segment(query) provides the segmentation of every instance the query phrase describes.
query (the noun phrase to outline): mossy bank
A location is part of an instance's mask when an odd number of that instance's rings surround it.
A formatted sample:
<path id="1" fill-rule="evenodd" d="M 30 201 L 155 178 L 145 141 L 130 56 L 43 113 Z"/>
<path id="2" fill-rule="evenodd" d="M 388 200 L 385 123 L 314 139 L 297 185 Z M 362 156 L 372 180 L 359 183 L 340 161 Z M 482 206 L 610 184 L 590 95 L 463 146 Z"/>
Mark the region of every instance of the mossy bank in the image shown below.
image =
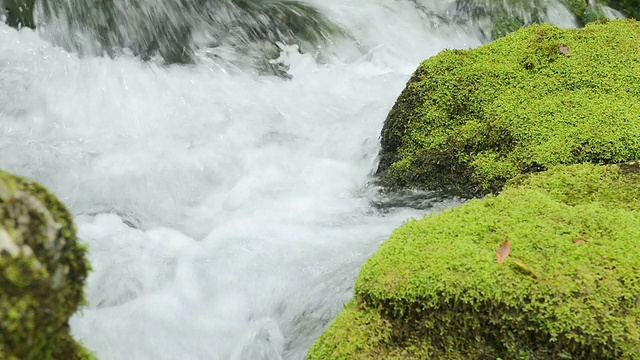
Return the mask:
<path id="1" fill-rule="evenodd" d="M 311 349 L 308 359 L 634 359 L 640 358 L 640 179 L 637 162 L 634 166 L 560 165 L 548 171 L 515 178 L 500 195 L 471 200 L 460 207 L 407 223 L 395 231 L 361 270 L 356 282 L 354 299 Z M 504 263 L 498 263 L 496 251 L 506 239 L 510 242 L 511 253 Z"/>
<path id="2" fill-rule="evenodd" d="M 449 191 L 466 196 L 482 195 L 499 191 L 506 181 L 520 174 L 541 170 L 557 164 L 596 163 L 619 163 L 640 158 L 640 23 L 634 20 L 616 20 L 592 23 L 579 30 L 567 30 L 548 25 L 533 25 L 474 50 L 446 50 L 422 63 L 411 78 L 387 117 L 381 135 L 382 146 L 378 171 L 382 183 L 393 189 L 410 187 Z M 564 44 L 567 54 L 560 51 Z"/>
<path id="3" fill-rule="evenodd" d="M 85 259 L 85 249 L 78 244 L 71 215 L 57 199 L 39 184 L 0 171 L 0 360 L 88 360 L 94 358 L 70 337 L 68 319 L 84 301 L 83 286 L 90 267 Z"/>

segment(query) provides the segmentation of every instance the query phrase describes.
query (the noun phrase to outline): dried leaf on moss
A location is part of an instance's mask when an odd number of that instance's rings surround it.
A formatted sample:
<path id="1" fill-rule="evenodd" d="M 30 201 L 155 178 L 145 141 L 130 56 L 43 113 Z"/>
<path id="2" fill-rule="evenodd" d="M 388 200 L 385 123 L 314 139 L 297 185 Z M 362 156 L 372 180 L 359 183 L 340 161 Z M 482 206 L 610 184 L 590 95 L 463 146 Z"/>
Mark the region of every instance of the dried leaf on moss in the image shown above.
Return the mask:
<path id="1" fill-rule="evenodd" d="M 498 264 L 502 264 L 507 257 L 509 256 L 510 250 L 510 244 L 508 240 L 505 240 L 498 249 L 496 253 L 497 253 L 497 260 Z"/>

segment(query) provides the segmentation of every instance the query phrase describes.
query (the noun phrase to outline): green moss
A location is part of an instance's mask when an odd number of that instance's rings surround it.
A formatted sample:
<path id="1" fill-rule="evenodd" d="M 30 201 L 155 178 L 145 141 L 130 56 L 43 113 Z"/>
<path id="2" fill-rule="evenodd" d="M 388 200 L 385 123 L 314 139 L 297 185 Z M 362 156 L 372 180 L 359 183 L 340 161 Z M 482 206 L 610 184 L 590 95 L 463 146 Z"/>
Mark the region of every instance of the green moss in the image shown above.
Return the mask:
<path id="1" fill-rule="evenodd" d="M 64 206 L 44 188 L 31 181 L 0 172 L 0 357 L 26 359 L 90 359 L 89 355 L 69 337 L 67 321 L 84 301 L 83 286 L 90 267 L 85 259 L 85 249 L 78 244 L 71 216 Z"/>
<path id="2" fill-rule="evenodd" d="M 499 196 L 470 201 L 458 208 L 409 222 L 397 229 L 363 267 L 356 281 L 355 300 L 312 348 L 309 358 L 384 359 L 391 355 L 401 359 L 445 358 L 450 359 L 640 359 L 640 245 L 640 177 L 635 166 L 632 172 L 617 166 L 585 165 L 555 166 L 549 171 L 514 179 Z M 496 263 L 496 250 L 506 238 L 511 243 L 511 253 L 504 264 Z M 586 239 L 586 244 L 575 244 L 574 239 Z"/>
<path id="3" fill-rule="evenodd" d="M 470 51 L 447 50 L 421 64 L 411 78 L 386 119 L 382 132 L 379 172 L 383 184 L 391 188 L 415 187 L 450 191 L 469 196 L 498 191 L 506 181 L 519 174 L 540 170 L 556 164 L 589 163 L 617 163 L 640 158 L 640 33 L 640 22 L 619 20 L 593 23 L 580 30 L 564 30 L 548 25 L 533 25 L 487 45 Z M 565 57 L 558 48 L 565 43 L 571 56 Z"/>
<path id="4" fill-rule="evenodd" d="M 382 352 L 385 344 L 391 341 L 392 331 L 390 324 L 381 317 L 379 312 L 364 307 L 360 307 L 354 302 L 350 302 L 345 308 L 342 314 L 333 322 L 331 327 L 318 339 L 311 349 L 307 358 L 308 360 L 319 359 L 359 359 L 358 354 L 362 354 L 366 359 L 379 348 Z M 342 341 L 334 341 L 339 338 Z"/>

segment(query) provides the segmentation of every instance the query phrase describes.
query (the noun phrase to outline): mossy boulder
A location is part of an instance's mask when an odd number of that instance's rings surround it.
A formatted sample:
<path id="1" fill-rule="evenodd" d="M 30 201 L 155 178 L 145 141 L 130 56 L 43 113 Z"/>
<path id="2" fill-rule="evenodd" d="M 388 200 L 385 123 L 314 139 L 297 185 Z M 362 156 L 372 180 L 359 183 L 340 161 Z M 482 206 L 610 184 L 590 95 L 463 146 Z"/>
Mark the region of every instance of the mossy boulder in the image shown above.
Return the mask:
<path id="1" fill-rule="evenodd" d="M 6 20 L 7 24 L 15 28 L 27 27 L 30 28 L 35 28 L 35 25 L 33 17 L 33 11 L 35 4 L 35 0 L 4 0 L 4 4 L 6 15 Z"/>
<path id="2" fill-rule="evenodd" d="M 386 119 L 381 136 L 380 164 L 377 172 L 383 185 L 393 189 L 414 188 L 449 191 L 465 196 L 481 195 L 499 191 L 506 181 L 520 174 L 541 170 L 557 164 L 596 163 L 619 163 L 640 158 L 640 23 L 634 20 L 615 20 L 592 23 L 579 30 L 565 30 L 549 25 L 533 25 L 473 50 L 446 50 L 422 63 L 410 79 Z M 561 45 L 566 45 L 569 56 L 560 51 Z"/>
<path id="3" fill-rule="evenodd" d="M 209 0 L 163 1 L 145 0 L 64 0 L 5 0 L 4 5 L 8 24 L 16 28 L 25 27 L 35 28 L 43 24 L 56 23 L 48 31 L 47 36 L 66 49 L 84 54 L 116 56 L 126 50 L 147 61 L 159 55 L 166 64 L 186 64 L 195 62 L 195 53 L 200 47 L 213 48 L 220 46 L 230 46 L 245 54 L 256 52 L 263 70 L 272 71 L 278 70 L 268 60 L 277 57 L 279 52 L 276 42 L 300 45 L 302 51 L 314 51 L 327 44 L 330 37 L 347 35 L 345 31 L 312 6 L 296 0 Z M 198 45 L 193 38 L 192 33 L 209 40 Z M 34 20 L 34 14 L 39 14 L 38 23 Z"/>
<path id="4" fill-rule="evenodd" d="M 495 359 L 639 359 L 640 354 L 640 178 L 636 164 L 627 166 L 560 165 L 544 172 L 519 177 L 509 183 L 500 195 L 471 200 L 460 207 L 407 223 L 395 231 L 363 267 L 356 281 L 355 298 L 311 349 L 308 359 Z M 506 239 L 510 242 L 511 253 L 502 264 L 497 262 L 497 250 Z"/>
<path id="5" fill-rule="evenodd" d="M 68 319 L 84 301 L 83 286 L 90 267 L 85 259 L 85 249 L 78 244 L 71 215 L 59 201 L 43 187 L 31 181 L 0 172 L 0 359 L 43 360 L 86 360 L 94 358 L 70 337 Z"/>

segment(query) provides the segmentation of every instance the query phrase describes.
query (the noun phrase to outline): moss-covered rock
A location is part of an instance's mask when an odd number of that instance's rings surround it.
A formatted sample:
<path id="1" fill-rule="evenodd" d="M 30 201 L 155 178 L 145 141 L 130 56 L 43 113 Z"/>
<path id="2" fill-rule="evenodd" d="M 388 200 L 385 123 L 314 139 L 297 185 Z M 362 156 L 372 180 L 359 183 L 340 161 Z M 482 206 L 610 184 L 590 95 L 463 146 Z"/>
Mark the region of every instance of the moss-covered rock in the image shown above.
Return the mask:
<path id="1" fill-rule="evenodd" d="M 94 359 L 91 355 L 73 340 L 69 334 L 68 319 L 84 301 L 83 286 L 90 267 L 85 259 L 85 249 L 78 244 L 71 216 L 62 204 L 44 188 L 31 181 L 0 172 L 0 359 L 43 360 L 81 360 Z"/>
<path id="2" fill-rule="evenodd" d="M 355 298 L 311 349 L 309 359 L 638 359 L 640 354 L 640 178 L 637 163 L 633 166 L 561 165 L 544 172 L 518 177 L 510 183 L 500 195 L 471 200 L 460 207 L 407 223 L 395 231 L 363 267 L 356 281 Z M 511 253 L 504 263 L 498 264 L 496 252 L 506 238 L 510 243 Z"/>
<path id="3" fill-rule="evenodd" d="M 640 23 L 633 20 L 617 20 L 592 23 L 580 30 L 565 30 L 549 25 L 533 25 L 475 50 L 446 50 L 421 64 L 409 81 L 387 117 L 381 135 L 382 146 L 378 173 L 383 184 L 392 188 L 412 187 L 453 191 L 468 196 L 498 191 L 506 181 L 519 174 L 544 169 L 557 164 L 588 163 L 619 163 L 640 157 Z M 566 45 L 570 55 L 566 57 L 560 50 L 561 45 Z"/>
<path id="4" fill-rule="evenodd" d="M 15 28 L 27 27 L 31 28 L 35 28 L 35 25 L 33 17 L 33 11 L 35 4 L 35 0 L 4 0 L 4 5 L 6 13 L 6 20 L 7 24 Z"/>
<path id="5" fill-rule="evenodd" d="M 327 43 L 330 37 L 345 35 L 346 32 L 313 7 L 297 0 L 210 0 L 163 1 L 149 0 L 39 0 L 5 0 L 4 5 L 8 24 L 16 28 L 27 27 L 34 28 L 43 24 L 56 23 L 46 34 L 58 44 L 69 50 L 94 55 L 108 54 L 113 57 L 126 49 L 146 61 L 158 55 L 168 64 L 184 64 L 195 62 L 195 52 L 199 46 L 214 48 L 223 45 L 231 46 L 246 53 L 250 51 L 258 52 L 262 67 L 269 68 L 274 67 L 267 61 L 278 56 L 277 42 L 300 44 L 303 50 L 316 50 Z M 204 44 L 195 44 L 192 37 L 194 31 L 200 37 L 212 40 Z M 39 16 L 39 25 L 33 20 L 36 9 Z"/>

